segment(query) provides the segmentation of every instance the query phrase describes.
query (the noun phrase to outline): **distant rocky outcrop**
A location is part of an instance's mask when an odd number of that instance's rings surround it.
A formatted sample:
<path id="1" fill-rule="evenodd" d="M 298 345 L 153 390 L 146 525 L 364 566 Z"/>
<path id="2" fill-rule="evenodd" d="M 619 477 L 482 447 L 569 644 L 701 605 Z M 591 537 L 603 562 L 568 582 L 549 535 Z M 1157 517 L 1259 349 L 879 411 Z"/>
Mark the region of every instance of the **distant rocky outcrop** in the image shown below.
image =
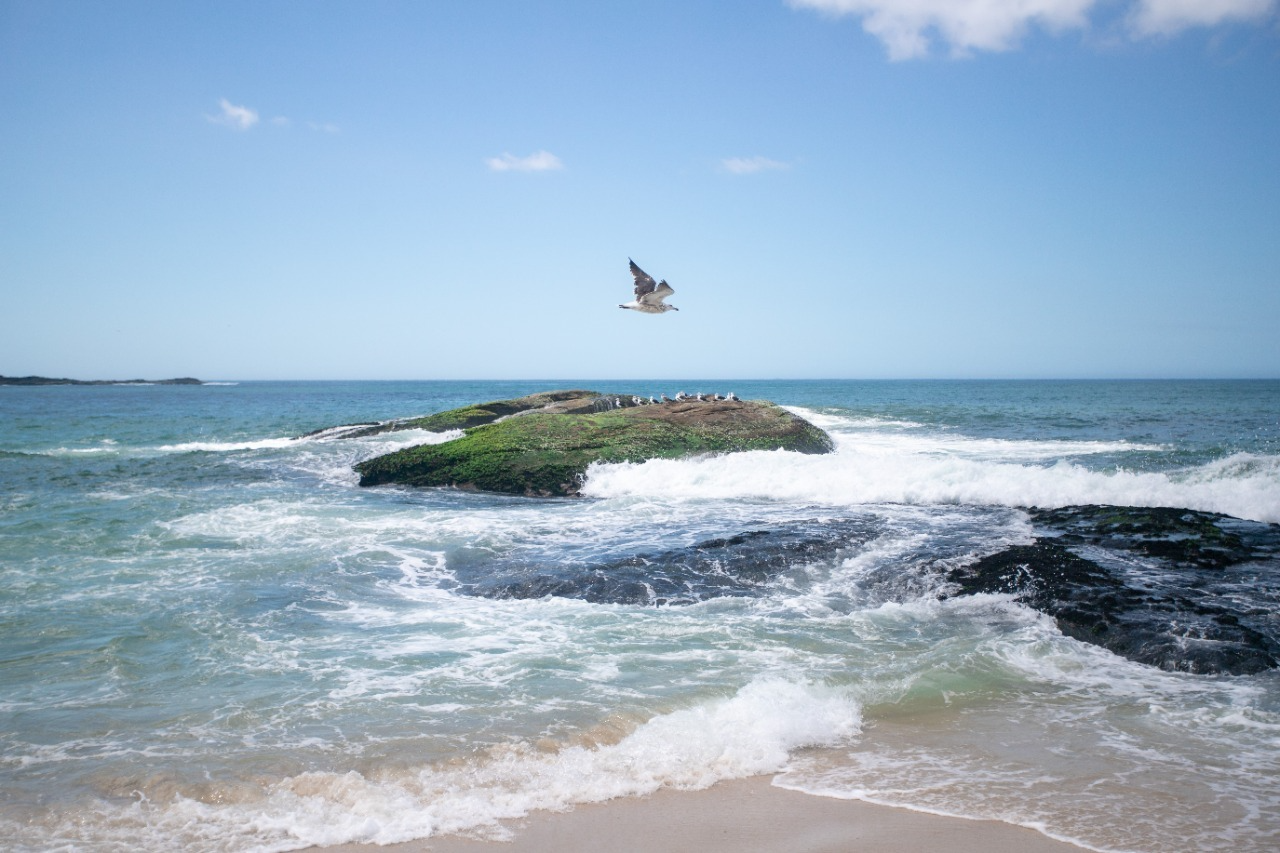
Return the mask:
<path id="1" fill-rule="evenodd" d="M 421 445 L 371 459 L 356 466 L 364 486 L 392 483 L 414 486 L 450 486 L 535 496 L 575 495 L 581 489 L 586 470 L 593 462 L 640 462 L 655 458 L 678 458 L 700 454 L 783 449 L 806 453 L 829 453 L 834 447 L 826 433 L 794 414 L 766 401 L 725 400 L 638 404 L 632 395 L 605 395 L 577 390 L 541 393 L 511 400 L 493 401 L 425 417 L 373 425 L 359 425 L 326 432 L 327 437 L 358 437 L 396 429 L 465 430 L 464 436 L 439 444 Z"/>
<path id="2" fill-rule="evenodd" d="M 1031 519 L 1040 534 L 1032 544 L 1010 547 L 949 573 L 959 593 L 1012 593 L 1029 606 L 1053 616 L 1064 634 L 1108 649 L 1127 658 L 1167 670 L 1214 674 L 1249 674 L 1280 666 L 1280 526 L 1180 508 L 1080 506 L 1055 509 L 1031 509 Z"/>
<path id="3" fill-rule="evenodd" d="M 107 385 L 201 385 L 206 384 L 201 380 L 189 377 L 157 380 L 134 379 L 128 380 L 79 380 L 64 378 L 53 378 L 37 376 L 14 377 L 0 376 L 0 385 L 38 386 L 57 385 L 75 385 L 84 386 Z"/>

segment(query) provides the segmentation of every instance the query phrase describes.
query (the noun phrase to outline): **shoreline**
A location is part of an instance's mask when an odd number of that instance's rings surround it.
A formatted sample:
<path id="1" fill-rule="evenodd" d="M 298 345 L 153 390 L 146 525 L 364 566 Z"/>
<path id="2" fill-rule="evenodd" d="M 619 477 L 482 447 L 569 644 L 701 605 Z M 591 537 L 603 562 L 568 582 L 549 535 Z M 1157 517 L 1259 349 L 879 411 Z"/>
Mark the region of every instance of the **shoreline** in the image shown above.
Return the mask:
<path id="1" fill-rule="evenodd" d="M 1086 848 L 1050 838 L 1033 829 L 995 821 L 947 817 L 885 805 L 813 795 L 772 786 L 770 775 L 723 781 L 703 790 L 685 791 L 663 788 L 650 796 L 579 805 L 566 812 L 535 812 L 522 819 L 502 822 L 511 835 L 507 840 L 482 840 L 459 836 L 443 836 L 392 844 L 353 843 L 321 848 L 329 853 L 600 853 L 659 851 L 663 853 L 839 853 L 915 853 L 920 850 L 945 849 L 953 853 L 1078 853 Z"/>

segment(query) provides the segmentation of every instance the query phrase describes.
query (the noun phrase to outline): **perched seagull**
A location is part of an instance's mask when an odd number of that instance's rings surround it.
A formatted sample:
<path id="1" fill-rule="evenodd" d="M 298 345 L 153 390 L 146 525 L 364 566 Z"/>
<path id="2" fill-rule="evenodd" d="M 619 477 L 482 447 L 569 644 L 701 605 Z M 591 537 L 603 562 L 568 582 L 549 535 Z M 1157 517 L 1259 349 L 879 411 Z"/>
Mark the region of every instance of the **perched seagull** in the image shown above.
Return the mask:
<path id="1" fill-rule="evenodd" d="M 661 396 L 661 403 L 668 403 L 673 402 L 664 392 Z"/>
<path id="2" fill-rule="evenodd" d="M 650 314 L 659 314 L 679 309 L 672 305 L 665 304 L 664 300 L 675 292 L 665 280 L 655 283 L 654 279 L 637 266 L 634 262 L 629 259 L 631 273 L 635 282 L 634 288 L 635 300 L 618 306 L 618 307 Z"/>
<path id="3" fill-rule="evenodd" d="M 739 399 L 735 393 L 730 392 L 726 395 L 725 400 L 730 401 L 738 401 Z"/>

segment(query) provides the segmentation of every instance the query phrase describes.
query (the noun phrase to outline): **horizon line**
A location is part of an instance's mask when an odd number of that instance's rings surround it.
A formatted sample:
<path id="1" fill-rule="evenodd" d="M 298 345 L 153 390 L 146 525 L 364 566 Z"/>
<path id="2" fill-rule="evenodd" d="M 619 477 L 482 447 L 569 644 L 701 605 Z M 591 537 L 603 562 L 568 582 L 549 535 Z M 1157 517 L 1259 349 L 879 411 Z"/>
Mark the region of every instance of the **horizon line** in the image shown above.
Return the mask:
<path id="1" fill-rule="evenodd" d="M 508 378 L 486 377 L 448 378 L 409 377 L 389 378 L 317 377 L 229 378 L 195 379 L 202 384 L 227 382 L 484 382 L 527 383 L 576 382 L 963 382 L 1183 382 L 1206 381 L 1280 381 L 1280 375 L 1192 376 L 1082 376 L 975 376 L 971 377 L 947 376 L 856 377 L 844 376 L 780 377 L 725 377 L 705 376 L 657 377 L 592 377 Z M 0 374 L 0 379 L 46 379 L 55 382 L 93 382 L 109 384 L 155 384 L 172 382 L 174 377 L 159 379 L 85 379 L 69 376 L 52 377 L 39 374 L 12 375 Z"/>

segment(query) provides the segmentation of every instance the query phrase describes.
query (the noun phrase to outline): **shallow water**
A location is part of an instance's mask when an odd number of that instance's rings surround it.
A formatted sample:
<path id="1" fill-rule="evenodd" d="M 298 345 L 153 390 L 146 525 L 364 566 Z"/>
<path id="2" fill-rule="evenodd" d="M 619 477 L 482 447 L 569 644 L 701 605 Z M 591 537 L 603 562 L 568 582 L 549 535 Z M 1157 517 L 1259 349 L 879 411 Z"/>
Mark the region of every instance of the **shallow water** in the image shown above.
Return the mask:
<path id="1" fill-rule="evenodd" d="M 538 809 L 770 771 L 798 790 L 1019 823 L 1101 850 L 1270 850 L 1280 842 L 1280 683 L 1276 675 L 1212 677 L 1161 672 L 1063 636 L 1051 620 L 1002 596 L 939 598 L 946 568 L 1031 539 L 1025 507 L 1099 503 L 1179 506 L 1280 523 L 1280 382 L 834 382 L 690 383 L 248 383 L 220 386 L 0 388 L 0 827 L 19 849 L 287 850 L 318 843 L 403 840 L 447 831 L 497 831 L 494 821 Z M 445 490 L 359 489 L 351 465 L 392 448 L 449 437 L 407 432 L 349 441 L 292 438 L 325 426 L 408 416 L 560 386 L 648 394 L 728 390 L 789 405 L 834 435 L 836 455 L 760 453 L 593 468 L 583 499 L 539 500 Z"/>

